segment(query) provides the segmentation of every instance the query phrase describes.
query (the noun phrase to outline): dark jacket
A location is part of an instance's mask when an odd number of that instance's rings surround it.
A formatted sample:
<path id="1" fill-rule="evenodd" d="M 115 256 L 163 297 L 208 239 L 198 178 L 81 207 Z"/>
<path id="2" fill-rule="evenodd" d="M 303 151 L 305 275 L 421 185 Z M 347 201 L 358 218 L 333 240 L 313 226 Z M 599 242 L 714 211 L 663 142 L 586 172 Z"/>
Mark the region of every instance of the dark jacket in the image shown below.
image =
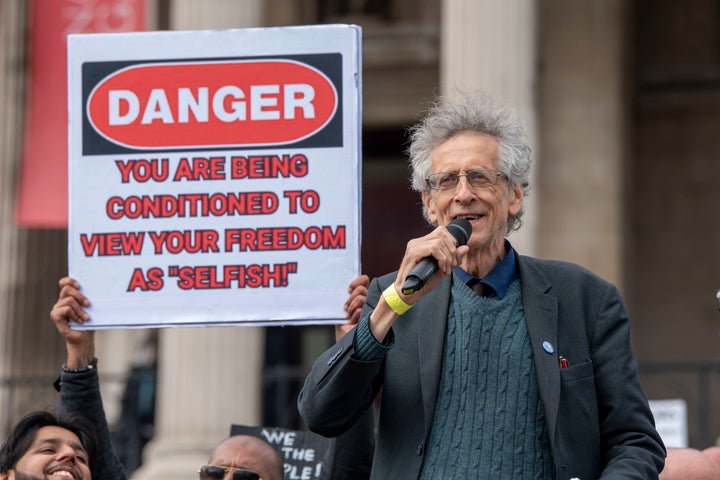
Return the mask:
<path id="1" fill-rule="evenodd" d="M 629 316 L 618 290 L 611 284 L 577 265 L 518 256 L 518 265 L 522 286 L 522 300 L 537 373 L 540 395 L 543 402 L 557 479 L 656 479 L 664 464 L 665 451 L 639 380 L 636 361 L 631 350 Z M 372 402 L 382 387 L 379 423 L 371 479 L 414 479 L 418 477 L 435 411 L 452 281 L 448 277 L 393 324 L 395 343 L 383 358 L 374 362 L 360 362 L 353 358 L 353 334 L 347 335 L 317 359 L 298 399 L 299 412 L 311 430 L 326 436 L 337 436 L 346 430 Z M 368 315 L 377 304 L 382 291 L 393 282 L 395 273 L 372 280 L 363 314 Z M 559 368 L 558 354 L 569 361 L 569 368 Z"/>
<path id="2" fill-rule="evenodd" d="M 60 412 L 71 412 L 83 416 L 92 422 L 95 426 L 98 439 L 98 445 L 99 457 L 95 463 L 97 466 L 92 476 L 94 480 L 127 480 L 127 476 L 121 463 L 112 447 L 110 433 L 103 406 L 99 385 L 97 367 L 83 372 L 68 372 L 62 371 L 59 379 L 60 401 L 58 408 Z"/>

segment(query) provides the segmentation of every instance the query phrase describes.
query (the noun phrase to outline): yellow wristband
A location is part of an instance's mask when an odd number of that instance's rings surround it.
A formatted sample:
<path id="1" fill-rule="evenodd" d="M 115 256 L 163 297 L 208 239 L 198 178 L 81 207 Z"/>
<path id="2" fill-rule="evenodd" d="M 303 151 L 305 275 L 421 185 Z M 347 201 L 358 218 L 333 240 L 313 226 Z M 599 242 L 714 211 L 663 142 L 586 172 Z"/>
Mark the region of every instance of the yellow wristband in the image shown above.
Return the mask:
<path id="1" fill-rule="evenodd" d="M 388 305 L 397 315 L 401 315 L 408 311 L 412 306 L 406 303 L 401 299 L 394 286 L 394 284 L 392 284 L 383 291 L 383 296 L 385 300 Z"/>

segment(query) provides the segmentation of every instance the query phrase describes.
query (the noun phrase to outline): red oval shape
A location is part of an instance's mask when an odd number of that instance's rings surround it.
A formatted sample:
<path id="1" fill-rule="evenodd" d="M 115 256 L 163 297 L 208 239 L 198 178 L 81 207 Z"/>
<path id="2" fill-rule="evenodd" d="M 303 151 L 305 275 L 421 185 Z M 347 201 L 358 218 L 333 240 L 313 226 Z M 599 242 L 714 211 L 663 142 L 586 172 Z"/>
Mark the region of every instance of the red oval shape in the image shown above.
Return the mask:
<path id="1" fill-rule="evenodd" d="M 90 94 L 87 105 L 88 119 L 98 133 L 112 142 L 132 148 L 161 148 L 251 146 L 294 143 L 319 131 L 330 121 L 338 107 L 337 91 L 331 81 L 319 70 L 292 60 L 143 64 L 132 66 L 114 73 L 99 83 Z"/>

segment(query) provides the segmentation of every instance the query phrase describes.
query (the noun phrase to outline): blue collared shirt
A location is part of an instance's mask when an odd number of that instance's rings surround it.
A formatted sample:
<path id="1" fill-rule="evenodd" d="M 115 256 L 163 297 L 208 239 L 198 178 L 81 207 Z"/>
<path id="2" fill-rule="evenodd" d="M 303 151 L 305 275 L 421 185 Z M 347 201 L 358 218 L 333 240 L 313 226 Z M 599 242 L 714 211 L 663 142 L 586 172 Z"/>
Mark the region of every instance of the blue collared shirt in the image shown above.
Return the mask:
<path id="1" fill-rule="evenodd" d="M 489 286 L 493 289 L 498 298 L 502 299 L 505 295 L 510 285 L 519 278 L 516 259 L 516 252 L 508 240 L 505 240 L 505 248 L 507 253 L 500 263 L 489 272 L 484 278 L 478 279 L 464 270 L 460 266 L 454 269 L 455 274 L 466 284 L 472 280 L 476 279 Z"/>

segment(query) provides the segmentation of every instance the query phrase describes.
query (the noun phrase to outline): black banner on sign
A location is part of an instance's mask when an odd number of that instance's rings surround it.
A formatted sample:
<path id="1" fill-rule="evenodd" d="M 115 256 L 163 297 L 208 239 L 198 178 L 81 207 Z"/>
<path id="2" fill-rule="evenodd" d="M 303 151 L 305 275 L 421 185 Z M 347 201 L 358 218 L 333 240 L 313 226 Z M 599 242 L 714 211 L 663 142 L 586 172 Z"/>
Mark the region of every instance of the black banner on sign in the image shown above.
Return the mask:
<path id="1" fill-rule="evenodd" d="M 277 450 L 284 460 L 285 480 L 329 480 L 331 474 L 335 443 L 335 439 L 326 438 L 311 432 L 272 427 L 232 425 L 230 435 L 251 435 L 265 440 Z"/>

